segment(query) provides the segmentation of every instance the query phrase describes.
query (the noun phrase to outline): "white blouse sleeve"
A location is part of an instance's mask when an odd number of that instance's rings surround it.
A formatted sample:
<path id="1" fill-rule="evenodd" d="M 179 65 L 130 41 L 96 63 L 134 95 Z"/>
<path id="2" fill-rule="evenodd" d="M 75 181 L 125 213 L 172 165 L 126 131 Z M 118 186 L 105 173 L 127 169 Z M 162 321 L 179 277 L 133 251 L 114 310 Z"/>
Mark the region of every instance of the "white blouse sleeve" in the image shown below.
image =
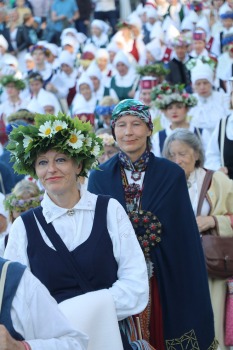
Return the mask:
<path id="1" fill-rule="evenodd" d="M 28 245 L 26 230 L 23 222 L 20 216 L 13 223 L 10 229 L 10 231 L 7 245 L 4 254 L 4 258 L 10 260 L 19 262 L 25 265 L 30 269 L 29 262 L 27 255 L 27 243 Z"/>
<path id="2" fill-rule="evenodd" d="M 51 296 L 48 291 L 29 271 L 25 270 L 13 300 L 11 314 L 13 325 L 16 331 L 20 333 L 30 345 L 33 350 L 57 350 L 61 349 L 66 350 L 85 350 L 87 347 L 87 336 L 81 332 L 73 329 L 69 322 L 59 309 L 57 303 Z"/>
<path id="3" fill-rule="evenodd" d="M 210 169 L 215 171 L 221 168 L 221 158 L 218 140 L 219 128 L 219 124 L 218 124 L 213 133 L 208 143 L 206 151 L 206 158 L 204 166 L 206 169 Z"/>
<path id="4" fill-rule="evenodd" d="M 113 243 L 113 249 L 115 258 L 118 264 L 118 279 L 109 290 L 113 297 L 115 303 L 118 320 L 123 319 L 131 315 L 136 314 L 144 310 L 148 302 L 149 289 L 147 269 L 145 259 L 131 223 L 125 211 L 119 202 L 114 199 L 110 199 L 108 207 L 107 218 L 107 224 L 110 236 Z"/>
<path id="5" fill-rule="evenodd" d="M 152 146 L 152 150 L 151 148 L 152 154 L 153 152 L 155 156 L 160 157 L 161 157 L 160 147 L 159 140 L 159 132 L 157 132 L 152 136 L 151 140 Z"/>

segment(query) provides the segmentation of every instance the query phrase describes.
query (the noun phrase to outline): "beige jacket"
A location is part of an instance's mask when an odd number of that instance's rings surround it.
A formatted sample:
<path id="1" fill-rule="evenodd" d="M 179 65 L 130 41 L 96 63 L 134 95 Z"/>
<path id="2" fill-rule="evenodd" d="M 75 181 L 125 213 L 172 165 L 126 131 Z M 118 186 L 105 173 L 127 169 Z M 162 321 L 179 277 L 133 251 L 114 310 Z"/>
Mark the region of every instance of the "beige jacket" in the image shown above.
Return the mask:
<path id="1" fill-rule="evenodd" d="M 219 235 L 224 236 L 233 236 L 233 229 L 232 225 L 233 217 L 233 180 L 229 179 L 226 175 L 219 171 L 215 171 L 213 175 L 212 181 L 206 197 L 211 207 L 209 216 L 210 215 L 214 216 L 216 223 L 216 227 Z"/>

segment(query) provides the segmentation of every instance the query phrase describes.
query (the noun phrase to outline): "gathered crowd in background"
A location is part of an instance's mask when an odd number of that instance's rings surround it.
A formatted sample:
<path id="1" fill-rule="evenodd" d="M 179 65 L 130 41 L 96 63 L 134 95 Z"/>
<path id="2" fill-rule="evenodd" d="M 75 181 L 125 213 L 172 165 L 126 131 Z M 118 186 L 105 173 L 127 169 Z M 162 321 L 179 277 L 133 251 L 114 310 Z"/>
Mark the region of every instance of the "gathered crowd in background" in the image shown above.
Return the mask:
<path id="1" fill-rule="evenodd" d="M 21 342 L 22 349 L 56 349 L 57 341 L 61 349 L 93 349 L 87 346 L 86 330 L 78 324 L 73 328 L 58 309 L 49 294 L 61 304 L 82 294 L 109 289 L 111 296 L 108 307 L 113 310 L 107 322 L 112 325 L 116 321 L 118 333 L 111 327 L 116 346 L 113 350 L 217 349 L 229 349 L 233 344 L 233 265 L 233 248 L 225 263 L 230 272 L 224 277 L 206 270 L 201 238 L 209 234 L 224 237 L 233 238 L 233 0 L 150 0 L 146 1 L 110 0 L 0 0 L 0 268 L 6 258 L 26 265 L 37 278 L 30 282 L 38 291 L 38 301 L 32 301 L 32 309 L 43 299 L 43 307 L 49 310 L 48 321 L 54 316 L 60 323 L 60 328 L 34 332 L 27 328 L 30 323 L 37 329 L 42 329 L 43 318 L 32 312 L 31 319 L 20 321 L 20 312 L 25 306 L 12 301 L 15 309 L 11 322 L 7 313 L 7 323 L 2 322 L 0 306 L 0 322 L 6 326 L 5 336 L 13 350 L 17 350 L 14 340 Z M 18 286 L 24 290 L 33 276 L 11 265 L 9 273 L 15 269 L 16 279 L 15 294 Z M 63 267 L 55 253 L 60 242 L 68 249 L 64 256 L 71 252 L 70 266 Z M 78 288 L 66 269 L 72 270 L 75 260 L 85 276 L 78 276 Z M 59 178 L 46 178 L 45 167 Z M 33 287 L 23 299 L 26 304 L 33 293 Z M 85 248 L 94 259 L 88 262 Z M 55 232 L 60 239 L 49 241 Z M 63 177 L 68 181 L 55 186 Z M 103 242 L 94 248 L 94 240 Z M 108 350 L 103 343 L 98 350 Z"/>

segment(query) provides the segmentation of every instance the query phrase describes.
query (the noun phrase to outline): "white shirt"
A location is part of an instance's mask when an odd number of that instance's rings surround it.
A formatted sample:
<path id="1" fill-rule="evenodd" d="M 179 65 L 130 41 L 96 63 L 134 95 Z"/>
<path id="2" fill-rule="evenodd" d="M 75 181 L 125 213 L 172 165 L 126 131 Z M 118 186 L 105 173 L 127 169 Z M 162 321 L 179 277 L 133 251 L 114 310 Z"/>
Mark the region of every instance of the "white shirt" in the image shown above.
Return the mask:
<path id="1" fill-rule="evenodd" d="M 221 157 L 218 139 L 219 131 L 219 127 L 220 123 L 218 123 L 211 137 L 207 146 L 205 168 L 210 169 L 215 171 L 221 168 L 223 165 L 221 161 Z M 233 140 L 233 112 L 228 119 L 227 121 L 226 128 L 226 135 L 229 140 Z"/>
<path id="2" fill-rule="evenodd" d="M 54 107 L 55 111 L 55 115 L 62 111 L 61 106 L 56 96 L 51 92 L 47 91 L 43 88 L 41 88 L 37 96 L 33 96 L 28 104 L 28 107 L 30 104 L 34 102 L 39 104 L 42 108 L 43 107 L 47 105 L 51 105 Z"/>
<path id="3" fill-rule="evenodd" d="M 202 52 L 200 54 L 196 54 L 198 53 L 194 50 L 191 51 L 189 55 L 194 58 L 209 57 L 209 53 L 208 53 L 207 49 L 204 48 Z"/>
<path id="4" fill-rule="evenodd" d="M 118 279 L 109 290 L 113 297 L 115 304 L 118 321 L 131 315 L 136 314 L 144 310 L 148 301 L 148 285 L 147 268 L 143 254 L 130 221 L 125 211 L 119 202 L 114 199 L 110 199 L 107 211 L 107 227 L 113 246 L 113 250 L 114 256 L 118 264 Z M 41 204 L 43 208 L 43 213 L 47 222 L 52 223 L 56 231 L 62 239 L 70 252 L 89 238 L 89 236 L 92 228 L 96 204 L 97 196 L 85 190 L 79 202 L 74 207 L 76 213 L 72 216 L 67 216 L 67 209 L 62 208 L 55 205 L 46 194 Z M 5 252 L 5 258 L 21 262 L 30 268 L 27 253 L 27 236 L 22 219 L 19 217 L 14 222 L 11 228 L 8 243 Z M 46 244 L 50 247 L 54 249 L 51 243 L 41 227 L 39 226 L 41 234 Z"/>
<path id="5" fill-rule="evenodd" d="M 211 51 L 217 58 L 220 54 L 221 56 L 221 45 L 220 36 L 220 32 L 219 32 L 215 34 L 213 42 L 211 49 Z M 227 35 L 228 34 L 232 34 L 232 27 L 229 29 L 222 27 L 224 28 L 220 31 L 223 32 L 223 36 Z M 232 10 L 231 11 L 232 13 Z"/>
<path id="6" fill-rule="evenodd" d="M 24 100 L 20 99 L 20 100 L 14 103 L 8 99 L 1 104 L 0 105 L 0 115 L 3 115 L 3 118 L 6 125 L 8 124 L 7 118 L 13 113 L 17 112 L 20 109 L 24 109 L 28 105 L 29 99 Z"/>
<path id="7" fill-rule="evenodd" d="M 197 216 L 197 212 L 198 204 L 204 179 L 206 174 L 206 171 L 202 168 L 195 168 L 195 169 L 190 175 L 187 182 L 188 184 L 188 190 L 192 206 L 195 216 Z M 205 197 L 202 207 L 200 215 L 205 216 L 209 215 L 210 210 L 210 206 L 208 202 Z"/>
<path id="8" fill-rule="evenodd" d="M 76 68 L 74 68 L 70 75 L 68 75 L 64 72 L 63 71 L 59 71 L 55 74 L 53 76 L 50 82 L 57 90 L 56 95 L 59 98 L 66 98 L 69 92 L 69 89 L 74 87 L 76 85 L 76 81 L 78 73 Z"/>
<path id="9" fill-rule="evenodd" d="M 218 57 L 218 62 L 216 70 L 216 77 L 223 80 L 227 80 L 226 81 L 230 79 L 232 75 L 232 72 L 233 58 L 231 58 L 228 52 L 225 52 Z"/>
<path id="10" fill-rule="evenodd" d="M 94 113 L 97 102 L 97 100 L 92 91 L 92 97 L 87 101 L 84 97 L 84 96 L 79 93 L 76 93 L 72 102 L 72 115 L 83 113 Z"/>
<path id="11" fill-rule="evenodd" d="M 221 119 L 227 115 L 227 109 L 229 105 L 229 98 L 227 94 L 217 91 L 213 91 L 209 97 L 205 98 L 198 96 L 200 95 L 194 94 L 198 101 L 198 104 L 190 109 L 189 114 L 191 118 L 191 124 L 198 128 L 202 128 L 203 130 L 202 137 L 206 140 L 207 144 L 209 140 L 216 125 Z"/>
<path id="12" fill-rule="evenodd" d="M 120 88 L 127 88 L 134 84 L 138 76 L 137 76 L 134 68 L 130 67 L 126 75 L 122 76 L 118 73 L 114 76 L 116 86 Z M 116 99 L 118 99 L 118 96 L 116 91 L 112 88 L 110 88 L 110 96 Z"/>
<path id="13" fill-rule="evenodd" d="M 12 303 L 11 316 L 14 329 L 24 337 L 24 338 L 30 345 L 33 350 L 56 350 L 60 349 L 65 350 L 83 350 L 87 349 L 87 336 L 82 333 L 82 332 L 74 330 L 67 319 L 59 309 L 57 303 L 51 296 L 48 291 L 40 281 L 26 269 L 21 279 Z"/>
<path id="14" fill-rule="evenodd" d="M 95 6 L 95 12 L 99 11 L 103 11 L 104 12 L 116 10 L 115 1 L 113 0 L 94 0 Z"/>

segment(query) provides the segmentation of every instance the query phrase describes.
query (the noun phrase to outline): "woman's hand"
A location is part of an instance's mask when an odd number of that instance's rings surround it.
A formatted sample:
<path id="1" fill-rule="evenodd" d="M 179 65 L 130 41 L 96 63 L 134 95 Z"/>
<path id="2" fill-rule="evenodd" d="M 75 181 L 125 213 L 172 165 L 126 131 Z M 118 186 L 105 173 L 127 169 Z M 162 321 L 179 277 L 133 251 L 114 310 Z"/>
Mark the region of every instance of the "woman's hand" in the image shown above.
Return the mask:
<path id="1" fill-rule="evenodd" d="M 199 232 L 203 232 L 211 228 L 214 228 L 215 226 L 215 221 L 213 217 L 211 216 L 198 216 L 197 215 L 196 220 L 198 226 Z"/>
<path id="2" fill-rule="evenodd" d="M 25 350 L 25 348 L 21 341 L 17 341 L 13 338 L 11 336 L 7 330 L 4 325 L 0 325 L 0 350 Z"/>

